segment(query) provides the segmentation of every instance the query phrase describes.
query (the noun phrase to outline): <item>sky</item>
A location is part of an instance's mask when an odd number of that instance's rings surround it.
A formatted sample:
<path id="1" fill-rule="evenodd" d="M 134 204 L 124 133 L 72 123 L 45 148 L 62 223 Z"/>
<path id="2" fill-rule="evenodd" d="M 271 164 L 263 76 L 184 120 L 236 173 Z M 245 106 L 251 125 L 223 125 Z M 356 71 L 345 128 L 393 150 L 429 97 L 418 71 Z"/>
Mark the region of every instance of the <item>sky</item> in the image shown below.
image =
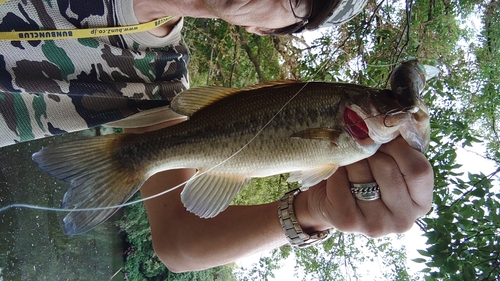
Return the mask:
<path id="1" fill-rule="evenodd" d="M 473 148 L 464 149 L 460 147 L 457 148 L 457 163 L 462 164 L 463 180 L 468 181 L 467 172 L 476 173 L 481 172 L 486 175 L 491 173 L 497 169 L 496 165 L 493 161 L 487 160 L 478 155 L 485 155 L 485 148 L 480 144 L 475 144 Z M 403 238 L 399 240 L 394 240 L 394 244 L 402 244 L 406 247 L 407 259 L 407 263 L 410 275 L 417 274 L 425 267 L 425 264 L 412 262 L 412 259 L 423 257 L 416 251 L 419 249 L 426 249 L 425 243 L 427 239 L 422 235 L 423 233 L 415 223 L 413 228 L 405 234 Z M 302 280 L 294 276 L 294 261 L 292 257 L 283 262 L 283 266 L 275 272 L 276 277 L 270 280 Z M 381 274 L 381 262 L 376 259 L 371 263 L 367 263 L 362 266 L 372 274 L 366 279 L 361 279 L 360 281 L 368 280 L 371 281 L 376 279 L 383 280 Z M 253 255 L 238 262 L 238 265 L 245 267 L 251 267 L 253 263 L 258 263 L 260 257 L 267 254 L 265 253 Z M 480 21 L 476 16 L 467 20 L 469 28 L 480 30 Z M 311 42 L 320 35 L 313 32 L 303 33 L 306 41 Z M 468 42 L 463 42 L 465 48 Z M 500 187 L 496 187 L 500 192 Z"/>
<path id="2" fill-rule="evenodd" d="M 497 166 L 493 161 L 487 160 L 478 155 L 485 155 L 485 148 L 480 144 L 475 144 L 472 148 L 464 149 L 457 146 L 457 163 L 462 164 L 460 171 L 464 172 L 463 180 L 468 181 L 467 176 L 468 172 L 475 173 L 483 172 L 486 176 L 496 170 Z M 397 244 L 402 244 L 406 247 L 407 255 L 407 263 L 410 275 L 419 274 L 420 270 L 424 268 L 426 264 L 413 262 L 412 259 L 419 258 L 423 258 L 416 250 L 426 248 L 426 238 L 422 236 L 423 233 L 415 223 L 413 228 L 405 234 L 403 239 L 393 241 Z M 300 280 L 301 278 L 294 277 L 294 265 L 293 256 L 287 260 L 283 262 L 283 267 L 275 272 L 276 276 L 273 280 Z M 372 263 L 363 264 L 363 267 L 372 274 L 366 279 L 361 279 L 360 281 L 368 280 L 370 281 L 375 280 L 376 275 L 381 274 L 381 264 L 379 260 L 376 260 Z M 481 20 L 476 16 L 473 15 L 463 21 L 463 25 L 477 32 L 481 29 Z M 260 257 L 266 253 L 261 254 L 257 254 L 239 261 L 238 265 L 245 267 L 251 267 L 253 263 L 258 263 Z M 307 32 L 302 34 L 307 42 L 311 42 L 321 34 L 313 32 Z M 463 41 L 460 45 L 465 49 L 470 42 Z M 496 188 L 500 191 L 500 187 L 497 180 Z"/>
<path id="3" fill-rule="evenodd" d="M 426 249 L 425 244 L 426 238 L 422 236 L 422 231 L 415 224 L 412 229 L 406 233 L 402 239 L 393 241 L 396 247 L 403 245 L 406 247 L 409 270 L 410 275 L 417 274 L 420 270 L 424 268 L 424 264 L 418 264 L 411 261 L 411 259 L 421 257 L 417 251 L 417 249 Z M 359 279 L 359 281 L 365 281 L 384 280 L 382 274 L 382 262 L 379 257 L 372 262 L 367 262 L 360 266 L 360 274 L 367 277 Z M 278 281 L 283 280 L 293 281 L 302 279 L 300 275 L 296 278 L 295 273 L 293 255 L 291 255 L 288 259 L 282 262 L 282 267 L 278 270 L 275 271 L 275 278 L 269 279 Z M 238 265 L 242 267 L 246 267 L 250 268 L 258 264 L 260 256 L 267 256 L 267 253 L 261 253 L 243 259 L 237 262 Z M 348 280 L 350 276 L 346 276 Z"/>
<path id="4" fill-rule="evenodd" d="M 481 144 L 477 144 L 469 149 L 457 148 L 457 162 L 463 165 L 460 171 L 464 172 L 463 180 L 467 180 L 467 172 L 489 174 L 496 170 L 496 166 L 494 162 L 481 157 L 477 154 L 484 154 L 485 149 Z M 412 229 L 405 233 L 403 238 L 399 240 L 394 239 L 395 246 L 403 245 L 406 247 L 407 259 L 407 263 L 410 275 L 417 274 L 425 267 L 425 264 L 412 262 L 412 259 L 423 257 L 416 251 L 419 249 L 426 249 L 426 238 L 422 235 L 423 233 L 415 223 Z M 292 281 L 301 279 L 294 276 L 294 267 L 295 263 L 292 257 L 282 262 L 283 266 L 275 272 L 276 277 L 270 280 L 287 280 Z M 367 275 L 366 279 L 361 279 L 358 281 L 372 281 L 376 279 L 383 280 L 381 270 L 381 261 L 376 259 L 373 262 L 362 265 L 370 275 Z M 259 258 L 268 253 L 261 253 L 248 257 L 237 262 L 238 265 L 244 267 L 252 267 L 254 263 L 258 264 Z M 498 186 L 496 188 L 500 189 Z"/>

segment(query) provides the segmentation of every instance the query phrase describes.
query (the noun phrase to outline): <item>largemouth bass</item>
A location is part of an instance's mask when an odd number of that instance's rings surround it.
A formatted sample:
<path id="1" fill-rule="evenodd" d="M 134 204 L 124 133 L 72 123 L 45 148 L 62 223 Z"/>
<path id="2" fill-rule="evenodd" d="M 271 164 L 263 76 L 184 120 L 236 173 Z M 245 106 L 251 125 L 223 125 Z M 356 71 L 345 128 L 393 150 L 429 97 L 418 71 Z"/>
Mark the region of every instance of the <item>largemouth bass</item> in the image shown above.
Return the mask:
<path id="1" fill-rule="evenodd" d="M 429 142 L 429 121 L 427 109 L 418 94 L 404 88 L 397 91 L 378 89 L 352 84 L 317 82 L 280 81 L 255 86 L 241 90 L 218 87 L 206 87 L 187 90 L 177 95 L 171 104 L 172 110 L 189 117 L 187 121 L 159 130 L 142 134 L 125 134 L 101 136 L 88 139 L 58 144 L 45 148 L 34 154 L 33 159 L 41 169 L 60 179 L 72 183 L 63 198 L 62 207 L 67 209 L 80 208 L 90 208 L 119 205 L 128 200 L 150 176 L 160 171 L 181 168 L 195 168 L 199 171 L 185 185 L 181 198 L 187 210 L 203 218 L 214 217 L 226 208 L 243 185 L 252 177 L 263 177 L 283 173 L 291 173 L 290 180 L 302 182 L 303 187 L 309 187 L 331 176 L 338 167 L 350 164 L 370 156 L 383 144 L 401 135 L 416 149 L 424 152 Z M 63 220 L 66 234 L 73 235 L 88 231 L 110 217 L 117 209 L 95 211 L 71 211 Z"/>

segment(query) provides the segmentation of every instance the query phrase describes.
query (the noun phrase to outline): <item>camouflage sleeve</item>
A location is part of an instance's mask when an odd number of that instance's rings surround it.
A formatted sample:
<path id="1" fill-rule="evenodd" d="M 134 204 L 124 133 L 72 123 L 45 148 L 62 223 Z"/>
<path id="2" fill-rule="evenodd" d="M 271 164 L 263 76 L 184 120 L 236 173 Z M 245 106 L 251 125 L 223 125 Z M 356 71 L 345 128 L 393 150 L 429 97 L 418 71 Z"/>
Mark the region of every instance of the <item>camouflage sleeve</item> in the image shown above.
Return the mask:
<path id="1" fill-rule="evenodd" d="M 171 99 L 178 93 L 189 87 L 187 70 L 188 52 L 180 36 L 182 23 L 166 38 L 149 41 L 148 34 L 124 35 L 79 39 L 27 41 L 0 41 L 0 147 L 16 143 L 67 132 L 76 131 L 123 119 L 137 113 L 168 106 Z M 120 1 L 96 0 L 83 1 L 61 0 L 33 1 L 11 0 L 0 5 L 0 31 L 23 31 L 38 30 L 68 29 L 126 25 L 131 23 L 122 21 L 117 14 L 131 13 L 131 0 Z"/>

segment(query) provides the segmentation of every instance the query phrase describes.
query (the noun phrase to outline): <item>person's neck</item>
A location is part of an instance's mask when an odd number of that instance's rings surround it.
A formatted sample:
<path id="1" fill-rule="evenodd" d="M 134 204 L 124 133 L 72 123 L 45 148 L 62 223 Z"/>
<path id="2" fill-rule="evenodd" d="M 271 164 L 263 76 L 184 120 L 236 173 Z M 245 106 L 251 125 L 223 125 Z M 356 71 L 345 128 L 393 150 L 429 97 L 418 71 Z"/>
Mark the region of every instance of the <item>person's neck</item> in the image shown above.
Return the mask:
<path id="1" fill-rule="evenodd" d="M 206 9 L 205 1 L 193 0 L 167 1 L 166 0 L 133 0 L 133 5 L 135 16 L 140 23 L 148 22 L 160 18 L 168 16 L 173 16 L 174 18 L 170 21 L 159 27 L 149 31 L 152 34 L 159 37 L 164 37 L 170 32 L 180 19 L 182 17 L 186 16 L 200 18 L 206 18 L 215 17 L 211 14 L 210 9 Z"/>

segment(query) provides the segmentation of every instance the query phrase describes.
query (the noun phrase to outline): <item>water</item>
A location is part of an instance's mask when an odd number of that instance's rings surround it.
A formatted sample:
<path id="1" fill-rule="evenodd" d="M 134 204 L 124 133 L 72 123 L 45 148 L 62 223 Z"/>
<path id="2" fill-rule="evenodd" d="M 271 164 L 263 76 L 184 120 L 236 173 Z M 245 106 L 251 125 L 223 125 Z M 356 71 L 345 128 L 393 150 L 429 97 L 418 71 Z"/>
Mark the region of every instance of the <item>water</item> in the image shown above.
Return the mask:
<path id="1" fill-rule="evenodd" d="M 86 234 L 70 237 L 63 233 L 61 221 L 64 213 L 24 209 L 10 209 L 0 213 L 0 281 L 35 280 L 124 280 L 124 275 L 121 270 L 123 266 L 123 244 L 122 237 L 112 220 L 107 222 Z M 41 172 L 31 160 L 31 154 L 51 143 L 83 137 L 81 133 L 43 139 L 26 143 L 0 148 L 0 206 L 4 206 L 14 203 L 23 203 L 53 207 L 58 207 L 68 184 L 57 180 Z"/>

